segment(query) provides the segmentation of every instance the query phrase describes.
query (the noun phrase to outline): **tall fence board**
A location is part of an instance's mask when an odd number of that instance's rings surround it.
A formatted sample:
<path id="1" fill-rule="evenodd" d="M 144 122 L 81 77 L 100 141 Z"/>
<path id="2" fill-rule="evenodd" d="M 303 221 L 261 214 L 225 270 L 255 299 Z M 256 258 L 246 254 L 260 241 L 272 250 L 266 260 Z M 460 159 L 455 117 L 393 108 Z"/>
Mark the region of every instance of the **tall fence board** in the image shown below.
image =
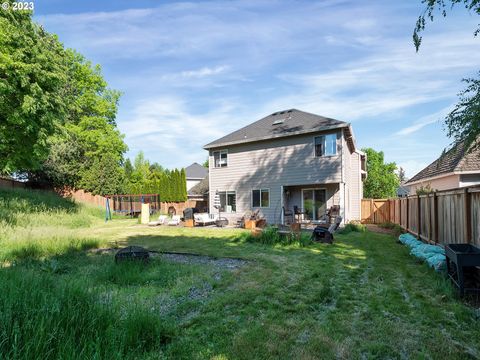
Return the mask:
<path id="1" fill-rule="evenodd" d="M 387 222 L 394 223 L 427 242 L 443 244 L 456 243 L 470 243 L 480 246 L 480 186 L 476 186 L 435 192 L 425 195 L 415 195 L 404 198 L 388 199 L 362 199 L 362 223 L 380 224 Z"/>

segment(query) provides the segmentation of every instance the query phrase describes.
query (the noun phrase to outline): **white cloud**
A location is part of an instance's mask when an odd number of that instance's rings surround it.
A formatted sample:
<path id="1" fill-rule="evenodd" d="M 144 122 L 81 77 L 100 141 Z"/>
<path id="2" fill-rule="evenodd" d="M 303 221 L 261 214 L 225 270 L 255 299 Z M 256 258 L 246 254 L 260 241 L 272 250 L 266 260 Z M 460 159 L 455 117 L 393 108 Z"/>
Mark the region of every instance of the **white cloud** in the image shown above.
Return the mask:
<path id="1" fill-rule="evenodd" d="M 413 124 L 407 127 L 403 128 L 395 133 L 395 135 L 405 136 L 406 135 L 410 135 L 422 129 L 426 126 L 443 120 L 448 113 L 453 109 L 453 105 L 441 110 L 435 113 L 422 117 L 417 120 L 413 122 Z"/>

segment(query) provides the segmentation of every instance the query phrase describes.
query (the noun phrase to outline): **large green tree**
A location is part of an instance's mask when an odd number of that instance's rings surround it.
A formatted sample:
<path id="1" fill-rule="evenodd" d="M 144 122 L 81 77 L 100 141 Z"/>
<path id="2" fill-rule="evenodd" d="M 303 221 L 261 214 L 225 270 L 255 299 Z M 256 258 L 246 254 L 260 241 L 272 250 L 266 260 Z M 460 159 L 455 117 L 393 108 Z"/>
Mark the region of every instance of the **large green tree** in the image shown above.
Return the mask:
<path id="1" fill-rule="evenodd" d="M 400 183 L 399 177 L 396 172 L 397 167 L 395 163 L 385 163 L 384 158 L 384 153 L 381 151 L 378 152 L 371 148 L 361 149 L 367 154 L 367 168 L 368 174 L 367 178 L 364 182 L 364 198 L 387 198 L 396 196 L 396 191 Z"/>
<path id="2" fill-rule="evenodd" d="M 56 124 L 65 116 L 66 106 L 64 97 L 68 82 L 65 62 L 64 49 L 55 36 L 48 33 L 41 27 L 31 21 L 31 13 L 24 11 L 1 10 L 0 15 L 0 172 L 9 173 L 16 171 L 38 169 L 48 154 L 48 137 L 55 132 Z"/>
<path id="3" fill-rule="evenodd" d="M 455 142 L 464 141 L 468 144 L 473 144 L 472 148 L 476 146 L 480 146 L 480 71 L 477 79 L 473 78 L 462 79 L 467 85 L 465 89 L 458 94 L 459 101 L 452 112 L 446 118 L 445 123 L 448 136 L 454 139 Z M 440 14 L 441 16 L 446 17 L 449 10 L 456 6 L 462 6 L 470 12 L 480 15 L 480 0 L 421 0 L 425 7 L 418 19 L 413 34 L 413 39 L 416 50 L 418 51 L 422 42 L 421 34 L 425 29 L 427 21 L 433 21 L 436 15 Z M 474 37 L 480 33 L 480 25 L 474 30 Z"/>

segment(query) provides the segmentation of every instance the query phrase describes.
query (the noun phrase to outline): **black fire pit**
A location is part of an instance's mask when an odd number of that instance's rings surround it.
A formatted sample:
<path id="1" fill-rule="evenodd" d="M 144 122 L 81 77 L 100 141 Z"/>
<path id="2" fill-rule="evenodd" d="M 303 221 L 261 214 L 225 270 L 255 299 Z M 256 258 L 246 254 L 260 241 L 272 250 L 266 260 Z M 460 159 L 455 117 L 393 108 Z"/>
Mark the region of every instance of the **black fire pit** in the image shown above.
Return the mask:
<path id="1" fill-rule="evenodd" d="M 469 281 L 469 287 L 466 287 L 466 283 L 465 274 L 476 270 L 475 267 L 480 265 L 480 248 L 469 244 L 450 244 L 445 247 L 446 260 L 448 275 L 452 281 L 458 288 L 461 296 L 463 296 L 466 291 L 480 292 L 480 287 L 473 282 Z"/>
<path id="2" fill-rule="evenodd" d="M 135 260 L 139 261 L 148 262 L 149 258 L 149 251 L 142 247 L 138 246 L 130 246 L 121 249 L 116 253 L 115 258 L 115 262 L 118 262 L 128 260 Z"/>

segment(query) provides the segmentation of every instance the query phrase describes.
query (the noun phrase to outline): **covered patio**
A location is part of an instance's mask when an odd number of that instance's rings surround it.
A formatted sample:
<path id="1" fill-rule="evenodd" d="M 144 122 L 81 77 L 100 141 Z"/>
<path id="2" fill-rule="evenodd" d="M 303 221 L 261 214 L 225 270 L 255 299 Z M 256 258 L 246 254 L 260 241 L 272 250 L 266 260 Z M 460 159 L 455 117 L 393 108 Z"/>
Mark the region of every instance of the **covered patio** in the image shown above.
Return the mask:
<path id="1" fill-rule="evenodd" d="M 288 185 L 282 186 L 282 215 L 281 220 L 282 224 L 287 225 L 294 223 L 299 223 L 307 225 L 312 223 L 312 225 L 329 222 L 328 212 L 332 215 L 341 215 L 344 209 L 342 191 L 344 187 L 342 183 L 331 183 L 327 184 L 316 184 L 294 185 Z"/>

